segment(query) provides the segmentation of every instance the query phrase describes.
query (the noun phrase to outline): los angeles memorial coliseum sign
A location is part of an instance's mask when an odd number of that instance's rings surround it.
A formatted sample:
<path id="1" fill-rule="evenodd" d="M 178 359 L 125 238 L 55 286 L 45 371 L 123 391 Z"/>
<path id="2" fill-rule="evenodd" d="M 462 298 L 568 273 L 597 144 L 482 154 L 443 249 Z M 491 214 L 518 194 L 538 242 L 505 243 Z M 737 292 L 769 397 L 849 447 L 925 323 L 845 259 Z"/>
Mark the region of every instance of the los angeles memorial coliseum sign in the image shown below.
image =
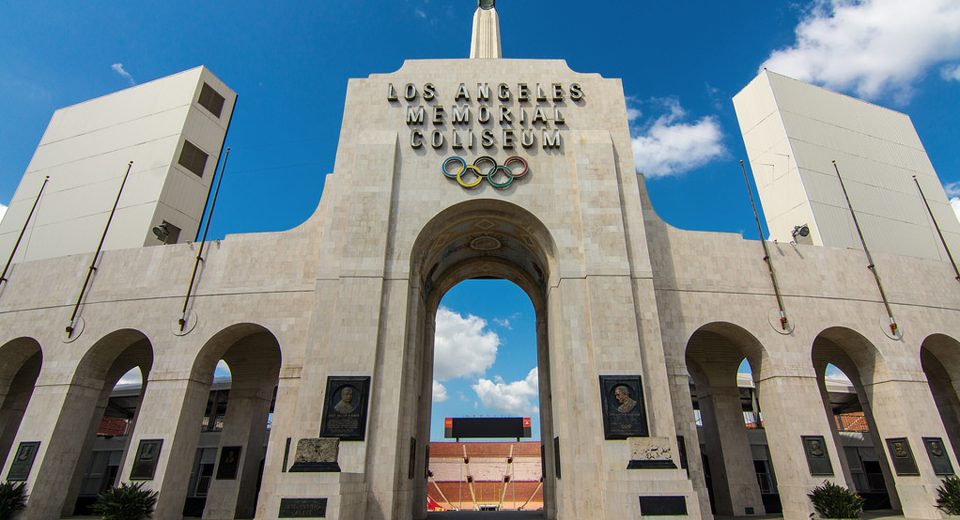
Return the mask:
<path id="1" fill-rule="evenodd" d="M 432 83 L 416 84 L 408 83 L 399 87 L 390 82 L 387 93 L 387 100 L 392 103 L 406 103 L 406 123 L 410 128 L 410 147 L 417 149 L 427 146 L 437 149 L 449 143 L 453 150 L 470 150 L 500 148 L 508 151 L 520 147 L 527 149 L 540 145 L 543 149 L 560 149 L 562 144 L 561 131 L 567 126 L 559 104 L 567 99 L 578 103 L 584 99 L 583 87 L 577 83 L 536 83 L 498 84 L 480 83 L 473 87 L 460 82 L 449 106 L 438 103 L 425 104 L 442 98 L 440 90 Z M 484 125 L 500 124 L 499 131 L 487 127 L 477 131 L 472 128 L 474 121 Z"/>

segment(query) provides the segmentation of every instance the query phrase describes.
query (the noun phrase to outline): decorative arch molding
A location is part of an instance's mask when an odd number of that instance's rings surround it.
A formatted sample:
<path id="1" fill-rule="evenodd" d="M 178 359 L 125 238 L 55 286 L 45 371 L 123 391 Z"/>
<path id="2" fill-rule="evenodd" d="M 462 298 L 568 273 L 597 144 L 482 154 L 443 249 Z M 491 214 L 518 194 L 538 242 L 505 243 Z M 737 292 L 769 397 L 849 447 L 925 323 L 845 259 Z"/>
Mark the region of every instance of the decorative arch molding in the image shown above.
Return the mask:
<path id="1" fill-rule="evenodd" d="M 715 321 L 700 326 L 687 339 L 685 349 L 685 358 L 689 369 L 691 365 L 697 365 L 698 375 L 706 376 L 712 379 L 716 377 L 736 377 L 737 370 L 743 359 L 747 359 L 753 373 L 754 381 L 762 378 L 764 367 L 770 365 L 768 352 L 756 336 L 744 327 L 733 323 L 722 321 Z M 709 365 L 705 363 L 709 359 Z"/>
<path id="2" fill-rule="evenodd" d="M 817 372 L 817 378 L 822 377 L 827 363 L 835 365 L 849 377 L 866 386 L 889 379 L 885 358 L 881 350 L 861 333 L 851 328 L 842 326 L 833 326 L 824 329 L 814 337 L 811 347 L 811 360 Z"/>
<path id="3" fill-rule="evenodd" d="M 282 359 L 281 347 L 277 338 L 270 330 L 259 324 L 245 322 L 227 326 L 211 336 L 202 346 L 195 357 L 191 370 L 191 379 L 209 383 L 217 363 L 222 359 L 230 367 L 231 373 L 234 377 L 261 371 L 269 371 L 271 379 L 275 379 L 280 367 Z"/>

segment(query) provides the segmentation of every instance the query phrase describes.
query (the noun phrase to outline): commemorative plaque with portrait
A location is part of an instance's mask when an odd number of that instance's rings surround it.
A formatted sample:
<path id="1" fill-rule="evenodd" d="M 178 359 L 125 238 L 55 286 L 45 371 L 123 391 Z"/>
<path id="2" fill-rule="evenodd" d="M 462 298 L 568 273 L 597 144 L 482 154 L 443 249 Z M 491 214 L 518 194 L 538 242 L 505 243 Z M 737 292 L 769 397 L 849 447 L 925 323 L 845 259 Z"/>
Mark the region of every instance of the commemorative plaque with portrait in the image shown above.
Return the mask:
<path id="1" fill-rule="evenodd" d="M 922 439 L 929 458 L 936 475 L 954 475 L 954 471 L 945 446 L 942 439 L 938 437 L 924 437 Z"/>
<path id="2" fill-rule="evenodd" d="M 40 445 L 40 441 L 29 441 L 20 443 L 12 461 L 7 476 L 7 480 L 12 482 L 15 481 L 27 481 Z"/>
<path id="3" fill-rule="evenodd" d="M 648 436 L 648 431 L 641 380 L 639 375 L 627 376 L 600 376 L 601 403 L 605 440 L 625 439 L 629 437 Z"/>
<path id="4" fill-rule="evenodd" d="M 885 439 L 892 464 L 897 475 L 902 476 L 915 476 L 920 474 L 919 470 L 911 450 L 908 439 L 904 438 L 891 438 Z"/>
<path id="5" fill-rule="evenodd" d="M 141 439 L 136 454 L 136 455 L 130 475 L 130 480 L 153 480 L 162 446 L 163 439 Z"/>
<path id="6" fill-rule="evenodd" d="M 242 452 L 242 446 L 225 446 L 221 448 L 219 462 L 216 475 L 216 480 L 231 480 L 236 479 L 238 472 L 240 460 L 240 456 Z"/>
<path id="7" fill-rule="evenodd" d="M 825 442 L 824 436 L 817 435 L 815 436 L 801 436 L 806 458 L 811 476 L 832 476 L 834 474 L 827 450 L 827 446 Z"/>
<path id="8" fill-rule="evenodd" d="M 345 441 L 361 441 L 365 439 L 365 430 L 368 406 L 370 376 L 329 376 L 327 381 L 320 435 L 322 437 L 335 437 Z"/>

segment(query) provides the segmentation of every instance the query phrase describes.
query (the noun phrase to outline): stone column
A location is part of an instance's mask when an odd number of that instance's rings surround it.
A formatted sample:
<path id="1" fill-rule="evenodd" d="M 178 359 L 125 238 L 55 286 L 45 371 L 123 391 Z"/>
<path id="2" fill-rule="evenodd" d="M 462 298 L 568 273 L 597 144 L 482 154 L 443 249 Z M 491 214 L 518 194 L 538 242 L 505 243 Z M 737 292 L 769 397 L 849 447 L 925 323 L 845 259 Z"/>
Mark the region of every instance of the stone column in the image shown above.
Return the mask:
<path id="1" fill-rule="evenodd" d="M 295 427 L 297 403 L 300 381 L 300 367 L 282 371 L 279 381 L 276 398 L 272 425 L 269 438 L 261 485 L 261 492 L 257 504 L 256 518 L 261 519 L 275 518 L 278 512 L 280 499 L 289 488 L 285 483 L 284 478 L 289 467 L 293 463 L 296 451 L 296 444 L 299 438 Z M 287 439 L 290 439 L 289 450 L 287 446 Z"/>
<path id="2" fill-rule="evenodd" d="M 748 508 L 752 508 L 754 514 L 762 514 L 764 510 L 755 473 L 752 454 L 744 422 L 738 387 L 734 383 L 721 386 L 711 385 L 705 389 L 703 384 L 696 387 L 703 423 L 703 429 L 713 485 L 717 513 L 722 515 L 739 516 L 747 514 Z"/>
<path id="3" fill-rule="evenodd" d="M 256 482 L 266 434 L 266 423 L 274 387 L 273 381 L 241 386 L 241 378 L 235 378 L 236 383 L 231 387 L 224 427 L 220 437 L 220 446 L 213 480 L 209 489 L 203 519 L 224 520 L 253 517 L 256 498 Z M 241 450 L 236 477 L 222 480 L 217 478 L 223 450 L 226 446 L 239 446 Z"/>
<path id="4" fill-rule="evenodd" d="M 74 466 L 68 492 L 64 501 L 62 513 L 63 516 L 73 516 L 77 499 L 84 475 L 90 463 L 92 456 L 93 445 L 96 438 L 96 433 L 104 416 L 114 385 L 105 385 L 101 391 L 88 426 L 85 430 L 78 426 L 74 432 L 83 435 L 82 444 L 77 462 Z"/>
<path id="5" fill-rule="evenodd" d="M 711 509 L 708 490 L 706 484 L 699 439 L 692 403 L 692 397 L 690 391 L 690 377 L 685 366 L 670 365 L 668 368 L 674 413 L 674 417 L 677 433 L 684 438 L 689 477 L 697 494 L 701 515 L 704 520 L 712 520 L 713 516 Z"/>
<path id="6" fill-rule="evenodd" d="M 843 470 L 843 454 L 838 445 L 829 422 L 832 416 L 827 417 L 817 382 L 813 374 L 796 375 L 799 371 L 791 369 L 778 372 L 771 366 L 756 383 L 771 458 L 777 478 L 778 489 L 785 519 L 806 520 L 813 511 L 807 493 L 826 479 L 850 487 Z M 818 435 L 823 436 L 834 476 L 811 476 L 801 436 Z"/>
<path id="7" fill-rule="evenodd" d="M 190 379 L 188 375 L 160 371 L 154 368 L 144 394 L 136 430 L 133 434 L 121 473 L 121 481 L 128 482 L 140 441 L 146 439 L 162 439 L 163 443 L 153 479 L 147 482 L 147 487 L 159 492 L 154 518 L 180 518 L 182 512 L 198 443 L 203 413 L 209 396 L 210 382 Z"/>
<path id="8" fill-rule="evenodd" d="M 40 448 L 33 465 L 27 484 L 29 495 L 28 506 L 20 518 L 27 520 L 47 520 L 60 517 L 69 492 L 71 482 L 85 439 L 84 435 L 87 431 L 103 387 L 103 381 L 86 381 L 89 386 L 76 384 L 59 384 L 47 381 L 39 381 L 31 398 L 16 438 L 13 449 L 23 441 L 40 441 Z M 10 461 L 9 457 L 3 474 L 8 475 Z"/>
<path id="9" fill-rule="evenodd" d="M 0 443 L 0 467 L 3 466 L 10 451 L 34 389 L 34 384 L 40 371 L 40 356 L 36 355 L 21 368 L 10 381 L 9 386 L 5 389 L 5 395 L 0 395 Z"/>
<path id="10" fill-rule="evenodd" d="M 930 519 L 940 518 L 940 512 L 936 508 L 936 490 L 941 481 L 934 473 L 921 438 L 927 436 L 946 438 L 946 434 L 927 384 L 921 377 L 913 380 L 878 378 L 871 382 L 864 382 L 863 389 L 870 404 L 871 424 L 876 429 L 881 445 L 876 447 L 878 454 L 883 454 L 883 460 L 890 462 L 892 476 L 904 515 L 909 518 Z M 920 476 L 898 475 L 892 462 L 892 455 L 886 445 L 887 438 L 907 437 Z M 952 456 L 954 468 L 958 467 L 956 458 Z"/>

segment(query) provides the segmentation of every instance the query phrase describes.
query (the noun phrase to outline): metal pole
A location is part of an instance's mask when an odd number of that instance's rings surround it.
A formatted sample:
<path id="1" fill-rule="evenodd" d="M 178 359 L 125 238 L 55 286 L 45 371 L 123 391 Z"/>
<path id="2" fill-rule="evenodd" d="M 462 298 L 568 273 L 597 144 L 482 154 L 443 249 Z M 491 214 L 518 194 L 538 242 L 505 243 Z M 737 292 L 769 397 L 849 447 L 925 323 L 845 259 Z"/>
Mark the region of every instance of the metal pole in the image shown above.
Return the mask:
<path id="1" fill-rule="evenodd" d="M 207 236 L 214 212 L 218 195 L 229 157 L 230 152 L 230 148 L 227 148 L 223 163 L 214 193 L 202 238 L 189 283 L 182 310 L 182 314 L 178 321 L 180 332 L 184 331 L 189 303 L 190 298 L 195 281 L 199 265 L 203 260 L 202 256 Z"/>
<path id="2" fill-rule="evenodd" d="M 957 266 L 936 219 L 934 216 L 923 191 L 920 186 L 916 175 L 914 175 L 913 179 L 920 193 L 921 197 L 932 220 L 941 242 L 949 258 L 951 266 L 954 270 L 956 280 L 960 281 L 960 271 Z"/>
<path id="3" fill-rule="evenodd" d="M 890 321 L 889 327 L 892 334 L 896 335 L 898 332 L 898 325 L 896 321 L 884 290 L 874 262 L 865 241 L 860 225 L 853 208 L 835 159 L 832 163 L 838 176 L 838 179 L 852 218 L 860 241 L 868 261 L 868 268 L 873 275 L 880 293 L 882 300 Z"/>
<path id="4" fill-rule="evenodd" d="M 775 294 L 778 306 L 780 323 L 783 330 L 788 330 L 789 324 L 785 311 L 785 308 L 775 272 L 769 252 L 767 243 L 764 237 L 756 205 L 748 179 L 744 161 L 740 160 L 741 167 L 753 213 L 764 255 L 763 259 L 767 265 L 769 273 Z"/>
<path id="5" fill-rule="evenodd" d="M 6 275 L 16 253 L 27 228 L 30 220 L 37 206 L 45 187 L 49 180 L 49 176 L 46 176 L 24 224 L 4 268 L 0 277 L 0 283 L 7 281 Z"/>
<path id="6" fill-rule="evenodd" d="M 90 265 L 83 285 L 70 318 L 70 322 L 65 329 L 69 338 L 75 330 L 73 326 L 81 303 L 85 292 L 94 271 L 97 271 L 96 262 L 102 249 L 103 244 L 113 218 L 121 196 L 132 167 L 133 161 L 130 161 L 120 187 L 95 253 Z"/>

